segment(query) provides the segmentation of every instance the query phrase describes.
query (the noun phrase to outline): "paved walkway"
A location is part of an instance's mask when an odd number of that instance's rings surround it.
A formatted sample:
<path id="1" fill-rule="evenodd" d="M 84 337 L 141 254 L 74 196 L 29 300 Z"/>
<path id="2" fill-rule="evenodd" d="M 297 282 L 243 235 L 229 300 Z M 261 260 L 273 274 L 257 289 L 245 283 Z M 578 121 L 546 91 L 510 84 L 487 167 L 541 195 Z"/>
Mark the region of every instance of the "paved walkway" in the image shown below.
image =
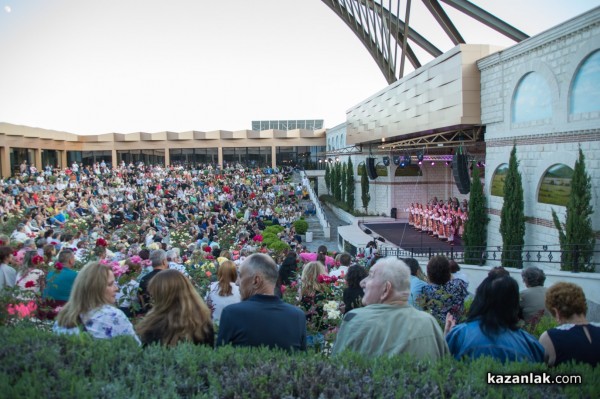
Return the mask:
<path id="1" fill-rule="evenodd" d="M 324 237 L 323 230 L 317 217 L 313 215 L 305 218 L 309 224 L 309 231 L 313 231 L 313 238 L 312 242 L 302 242 L 310 251 L 315 252 L 320 245 L 326 245 L 329 251 L 339 251 L 338 246 L 338 227 L 349 224 L 339 219 L 328 207 L 323 206 L 326 218 L 330 225 L 331 237 L 328 239 Z M 303 206 L 311 200 L 303 200 Z"/>

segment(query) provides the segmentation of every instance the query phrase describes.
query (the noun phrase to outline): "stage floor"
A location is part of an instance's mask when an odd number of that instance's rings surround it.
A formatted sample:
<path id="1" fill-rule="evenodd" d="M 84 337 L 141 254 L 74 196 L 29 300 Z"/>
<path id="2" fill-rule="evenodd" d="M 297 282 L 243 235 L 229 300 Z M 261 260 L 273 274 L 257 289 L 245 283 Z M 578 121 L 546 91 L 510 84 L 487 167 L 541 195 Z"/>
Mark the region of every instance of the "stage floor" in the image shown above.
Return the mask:
<path id="1" fill-rule="evenodd" d="M 452 247 L 448 242 L 439 240 L 437 237 L 430 236 L 426 233 L 422 233 L 416 230 L 407 223 L 373 223 L 362 225 L 371 230 L 378 235 L 383 237 L 390 242 L 405 250 L 430 248 L 435 251 L 444 250 L 450 250 Z M 453 249 L 456 251 L 463 251 L 461 238 L 455 238 Z"/>

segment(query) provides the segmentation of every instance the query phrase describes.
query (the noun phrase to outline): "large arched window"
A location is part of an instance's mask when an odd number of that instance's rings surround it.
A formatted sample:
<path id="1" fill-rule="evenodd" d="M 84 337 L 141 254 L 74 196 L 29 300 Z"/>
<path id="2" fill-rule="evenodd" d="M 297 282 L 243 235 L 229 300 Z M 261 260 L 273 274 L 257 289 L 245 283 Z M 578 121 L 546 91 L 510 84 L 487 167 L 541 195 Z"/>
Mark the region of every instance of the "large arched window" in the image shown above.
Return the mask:
<path id="1" fill-rule="evenodd" d="M 398 177 L 421 176 L 422 176 L 422 172 L 421 168 L 417 165 L 407 165 L 409 166 L 402 167 L 398 167 L 395 172 L 395 176 Z"/>
<path id="2" fill-rule="evenodd" d="M 569 99 L 569 114 L 576 114 L 600 111 L 600 51 L 596 51 L 589 56 L 581 65 L 574 76 Z"/>
<path id="3" fill-rule="evenodd" d="M 538 196 L 538 202 L 543 203 L 565 206 L 567 205 L 571 192 L 572 177 L 574 172 L 572 168 L 563 164 L 555 164 L 546 170 L 539 187 Z"/>
<path id="4" fill-rule="evenodd" d="M 383 177 L 388 176 L 388 167 L 386 166 L 382 163 L 378 163 L 376 166 L 376 170 L 378 178 L 379 177 Z"/>
<path id="5" fill-rule="evenodd" d="M 362 176 L 364 172 L 365 174 L 366 169 L 365 162 L 361 162 L 357 167 L 357 175 Z"/>
<path id="6" fill-rule="evenodd" d="M 513 97 L 512 108 L 512 123 L 522 123 L 547 119 L 552 117 L 552 95 L 548 84 L 541 74 L 534 72 L 530 72 L 523 77 L 517 86 Z"/>
<path id="7" fill-rule="evenodd" d="M 491 195 L 503 197 L 504 195 L 504 187 L 507 174 L 508 170 L 508 164 L 504 163 L 497 167 L 494 173 L 492 178 L 491 189 Z"/>

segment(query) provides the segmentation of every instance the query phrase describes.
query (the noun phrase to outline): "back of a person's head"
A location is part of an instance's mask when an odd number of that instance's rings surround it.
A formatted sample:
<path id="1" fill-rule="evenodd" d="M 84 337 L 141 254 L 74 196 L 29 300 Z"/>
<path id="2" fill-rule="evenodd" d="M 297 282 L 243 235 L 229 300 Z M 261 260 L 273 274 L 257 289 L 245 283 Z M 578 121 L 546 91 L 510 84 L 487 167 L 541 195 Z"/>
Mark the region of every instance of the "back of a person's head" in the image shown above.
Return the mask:
<path id="1" fill-rule="evenodd" d="M 363 279 L 367 277 L 368 274 L 366 270 L 363 266 L 355 264 L 349 267 L 346 276 L 346 280 L 348 288 L 360 288 L 360 283 Z"/>
<path id="2" fill-rule="evenodd" d="M 143 260 L 147 260 L 149 259 L 150 251 L 147 249 L 143 249 L 139 251 L 138 256 Z"/>
<path id="3" fill-rule="evenodd" d="M 442 285 L 447 283 L 451 279 L 451 275 L 449 262 L 446 257 L 441 255 L 437 255 L 430 259 L 427 265 L 427 274 L 429 281 L 433 284 Z"/>
<path id="4" fill-rule="evenodd" d="M 75 327 L 79 321 L 79 315 L 99 307 L 108 303 L 105 296 L 108 283 L 108 279 L 111 271 L 108 266 L 95 262 L 91 262 L 87 264 L 78 272 L 72 287 L 68 302 L 59 313 L 57 319 L 59 325 L 66 327 Z"/>
<path id="5" fill-rule="evenodd" d="M 0 263 L 5 263 L 7 260 L 9 256 L 13 254 L 13 249 L 10 247 L 6 246 L 2 246 L 1 248 L 0 246 Z"/>
<path id="6" fill-rule="evenodd" d="M 511 277 L 507 275 L 503 275 L 496 277 L 494 275 L 486 277 L 477 289 L 473 302 L 469 311 L 468 320 L 479 320 L 483 332 L 489 336 L 499 333 L 501 329 L 509 329 L 514 330 L 518 329 L 517 324 L 519 320 L 519 306 L 520 300 L 518 283 Z"/>
<path id="7" fill-rule="evenodd" d="M 212 334 L 212 323 L 209 309 L 187 277 L 177 270 L 167 269 L 154 276 L 150 281 L 148 291 L 153 300 L 153 307 L 144 319 L 139 322 L 136 328 L 141 337 L 150 331 L 157 331 L 161 336 L 163 345 L 173 346 L 181 341 L 200 342 L 205 341 L 208 334 Z"/>
<path id="8" fill-rule="evenodd" d="M 161 249 L 157 249 L 150 252 L 150 256 L 149 259 L 150 259 L 152 263 L 152 267 L 156 267 L 161 266 L 166 259 L 167 259 L 166 252 Z"/>
<path id="9" fill-rule="evenodd" d="M 545 307 L 554 314 L 557 310 L 561 317 L 567 319 L 575 315 L 581 315 L 585 316 L 587 312 L 587 304 L 585 295 L 582 288 L 576 284 L 564 282 L 558 282 L 551 286 L 546 292 Z"/>
<path id="10" fill-rule="evenodd" d="M 317 254 L 322 254 L 326 255 L 327 253 L 327 247 L 323 245 L 322 245 L 320 246 L 319 246 L 317 250 Z"/>
<path id="11" fill-rule="evenodd" d="M 58 262 L 64 264 L 70 261 L 73 256 L 74 258 L 74 254 L 72 250 L 70 249 L 62 249 L 58 255 Z"/>
<path id="12" fill-rule="evenodd" d="M 236 264 L 229 260 L 226 260 L 219 265 L 217 272 L 218 281 L 219 287 L 219 291 L 218 295 L 223 296 L 231 296 L 232 292 L 231 283 L 235 283 L 237 279 L 237 269 Z"/>
<path id="13" fill-rule="evenodd" d="M 451 259 L 450 261 L 449 259 L 449 265 L 451 273 L 456 273 L 460 271 L 461 270 L 460 267 L 456 261 Z"/>
<path id="14" fill-rule="evenodd" d="M 410 291 L 410 269 L 403 260 L 393 257 L 386 257 L 380 259 L 376 264 L 380 271 L 380 278 L 384 281 L 389 281 L 391 284 L 396 294 L 406 293 Z"/>
<path id="15" fill-rule="evenodd" d="M 345 266 L 350 266 L 350 264 L 352 260 L 352 256 L 348 253 L 345 252 L 340 254 L 340 260 L 339 258 L 340 265 Z"/>
<path id="16" fill-rule="evenodd" d="M 420 266 L 417 260 L 413 258 L 403 258 L 404 263 L 410 268 L 410 272 L 412 276 L 417 276 L 420 270 Z"/>
<path id="17" fill-rule="evenodd" d="M 545 273 L 540 269 L 534 266 L 532 266 L 525 269 L 521 272 L 523 280 L 526 286 L 531 287 L 543 286 L 546 278 Z"/>
<path id="18" fill-rule="evenodd" d="M 301 290 L 303 295 L 314 295 L 316 291 L 319 291 L 321 287 L 321 283 L 319 283 L 318 279 L 319 275 L 327 274 L 325 267 L 320 261 L 314 261 L 308 263 L 304 265 L 301 278 L 302 283 Z"/>
<path id="19" fill-rule="evenodd" d="M 274 260 L 269 256 L 265 254 L 259 253 L 255 253 L 246 258 L 244 262 L 244 266 L 253 274 L 251 275 L 261 274 L 267 283 L 275 284 L 278 278 L 278 271 L 277 266 Z"/>

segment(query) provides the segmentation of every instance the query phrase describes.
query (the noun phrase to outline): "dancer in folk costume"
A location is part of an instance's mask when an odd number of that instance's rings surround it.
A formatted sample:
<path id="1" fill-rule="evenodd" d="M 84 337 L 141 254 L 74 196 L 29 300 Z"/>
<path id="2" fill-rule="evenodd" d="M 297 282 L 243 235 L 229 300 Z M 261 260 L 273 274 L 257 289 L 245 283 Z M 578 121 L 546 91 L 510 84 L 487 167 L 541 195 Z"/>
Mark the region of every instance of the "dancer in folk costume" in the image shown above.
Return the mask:
<path id="1" fill-rule="evenodd" d="M 421 204 L 417 204 L 414 211 L 415 222 L 414 226 L 416 230 L 420 230 L 421 228 L 422 221 L 421 210 Z"/>
<path id="2" fill-rule="evenodd" d="M 436 237 L 438 236 L 438 225 L 440 221 L 440 217 L 439 208 L 438 210 L 436 205 L 436 209 L 433 212 L 432 223 L 432 227 L 433 229 L 431 233 L 430 234 Z"/>
<path id="3" fill-rule="evenodd" d="M 421 213 L 422 217 L 421 230 L 423 233 L 427 233 L 428 229 L 429 222 L 429 218 L 428 211 L 426 206 L 422 206 L 422 210 Z"/>
<path id="4" fill-rule="evenodd" d="M 447 240 L 446 239 L 445 229 L 447 222 L 448 217 L 447 214 L 446 210 L 442 208 L 441 210 L 440 208 L 440 214 L 438 226 L 438 238 L 443 241 Z"/>
<path id="5" fill-rule="evenodd" d="M 409 208 L 406 210 L 408 214 L 408 223 L 410 226 L 414 226 L 415 222 L 414 208 L 414 204 L 412 203 L 411 203 Z"/>

